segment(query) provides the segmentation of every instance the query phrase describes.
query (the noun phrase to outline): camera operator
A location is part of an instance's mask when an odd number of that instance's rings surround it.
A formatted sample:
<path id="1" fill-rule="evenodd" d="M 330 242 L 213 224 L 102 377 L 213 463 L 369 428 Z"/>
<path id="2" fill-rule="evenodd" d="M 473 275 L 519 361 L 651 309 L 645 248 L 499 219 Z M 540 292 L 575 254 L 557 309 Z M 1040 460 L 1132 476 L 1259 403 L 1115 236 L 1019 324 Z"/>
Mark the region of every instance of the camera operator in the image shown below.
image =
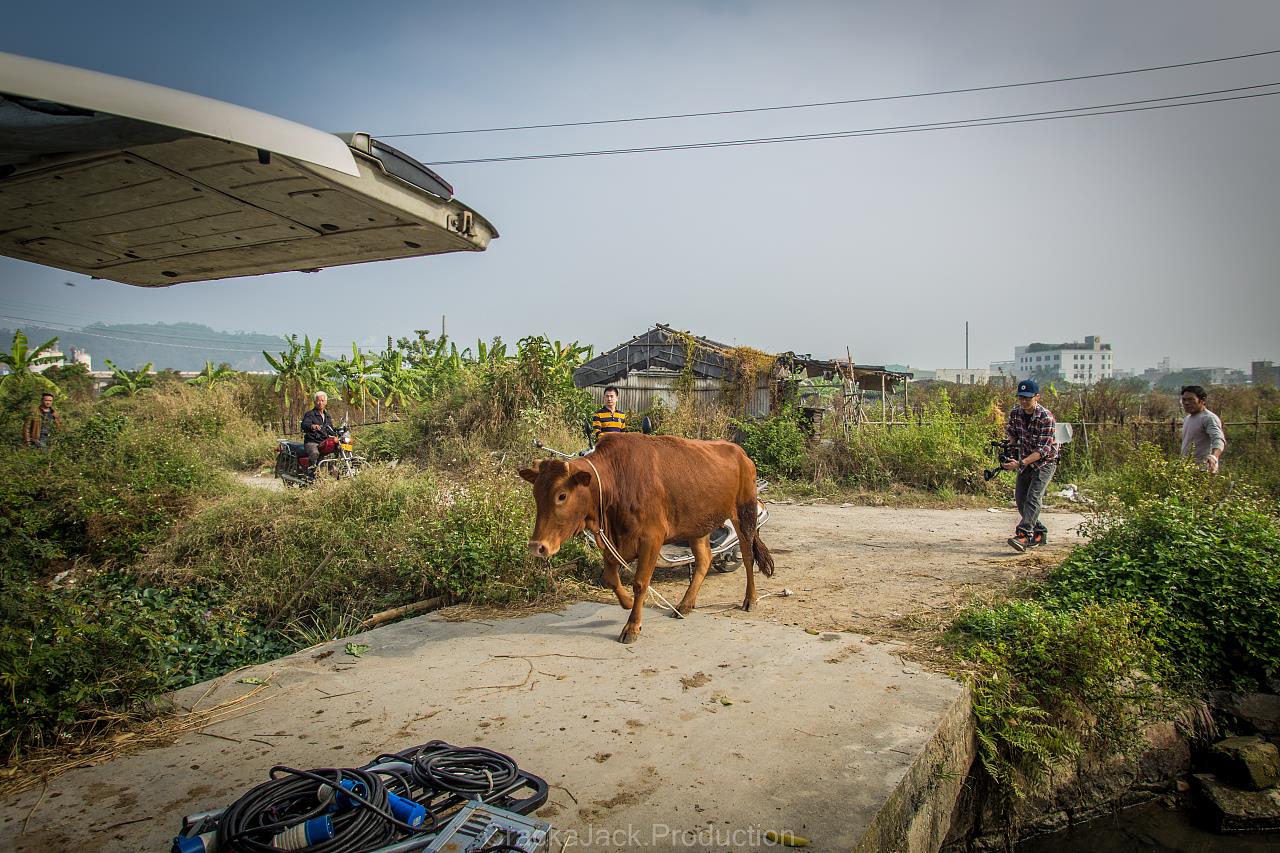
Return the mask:
<path id="1" fill-rule="evenodd" d="M 1021 519 L 1008 544 L 1018 552 L 1047 544 L 1047 530 L 1039 519 L 1045 493 L 1056 468 L 1059 450 L 1055 435 L 1056 422 L 1052 413 L 1041 404 L 1038 383 L 1027 378 L 1017 385 L 1017 404 L 1009 414 L 1006 425 L 1007 451 L 1011 459 L 1001 465 L 1004 469 L 1017 472 L 1015 497 Z"/>

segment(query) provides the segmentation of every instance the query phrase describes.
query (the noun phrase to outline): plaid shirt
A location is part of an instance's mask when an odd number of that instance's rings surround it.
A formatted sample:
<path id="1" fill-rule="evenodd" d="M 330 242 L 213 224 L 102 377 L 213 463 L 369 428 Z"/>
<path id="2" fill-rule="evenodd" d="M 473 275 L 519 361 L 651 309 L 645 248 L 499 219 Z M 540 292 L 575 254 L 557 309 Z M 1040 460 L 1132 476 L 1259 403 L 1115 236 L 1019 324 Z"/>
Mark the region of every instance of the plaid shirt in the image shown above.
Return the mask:
<path id="1" fill-rule="evenodd" d="M 1038 402 L 1030 414 L 1025 413 L 1020 406 L 1015 406 L 1010 413 L 1006 425 L 1006 438 L 1010 447 L 1016 451 L 1018 459 L 1023 459 L 1032 453 L 1039 451 L 1041 458 L 1027 467 L 1033 470 L 1041 467 L 1048 462 L 1056 462 L 1058 458 L 1058 444 L 1055 437 L 1056 420 L 1051 412 Z"/>

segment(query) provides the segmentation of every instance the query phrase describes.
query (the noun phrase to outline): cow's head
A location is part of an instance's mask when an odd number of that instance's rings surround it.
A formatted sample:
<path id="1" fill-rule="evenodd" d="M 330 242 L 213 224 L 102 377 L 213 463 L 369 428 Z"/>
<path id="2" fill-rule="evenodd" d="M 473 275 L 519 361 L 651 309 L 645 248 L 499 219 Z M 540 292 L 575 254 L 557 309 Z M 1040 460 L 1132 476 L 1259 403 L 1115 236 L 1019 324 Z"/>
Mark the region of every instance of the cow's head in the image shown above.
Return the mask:
<path id="1" fill-rule="evenodd" d="M 521 477 L 533 484 L 537 513 L 534 532 L 528 544 L 531 553 L 540 557 L 550 557 L 557 553 L 565 540 L 583 531 L 598 515 L 598 497 L 593 487 L 593 473 L 585 470 L 571 471 L 565 462 L 558 460 L 545 460 L 518 472 Z"/>

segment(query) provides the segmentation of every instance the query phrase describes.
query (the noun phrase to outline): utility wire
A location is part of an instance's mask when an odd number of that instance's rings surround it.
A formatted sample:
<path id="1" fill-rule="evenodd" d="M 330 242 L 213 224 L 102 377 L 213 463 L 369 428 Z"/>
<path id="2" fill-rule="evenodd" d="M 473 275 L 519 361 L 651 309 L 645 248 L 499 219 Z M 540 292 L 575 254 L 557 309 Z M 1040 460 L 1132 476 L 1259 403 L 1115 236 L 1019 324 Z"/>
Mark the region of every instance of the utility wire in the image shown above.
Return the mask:
<path id="1" fill-rule="evenodd" d="M 165 347 L 171 347 L 222 352 L 237 352 L 261 354 L 262 349 L 243 349 L 210 345 L 200 346 L 123 337 L 87 331 L 76 328 L 57 328 L 68 324 L 49 322 L 0 314 L 0 319 L 22 322 L 38 323 L 43 327 L 56 331 L 125 342 Z"/>
<path id="2" fill-rule="evenodd" d="M 374 135 L 383 139 L 501 132 L 657 121 L 837 106 L 1009 89 L 1138 74 L 1247 59 L 1280 53 L 1279 49 L 1218 58 L 1134 69 L 1021 82 L 852 99 L 735 109 L 608 119 L 453 130 Z"/>
<path id="3" fill-rule="evenodd" d="M 44 302 L 5 295 L 0 297 L 0 312 L 10 311 L 22 314 L 39 313 L 50 314 L 65 318 L 54 322 L 65 325 L 78 324 L 84 328 L 98 323 L 114 326 L 138 324 L 136 314 L 129 315 L 125 312 L 106 311 L 89 307 L 65 307 Z M 233 334 L 243 337 L 274 338 L 278 340 L 280 336 L 271 332 L 226 332 L 229 336 Z M 186 341 L 225 341 L 225 338 L 212 339 L 198 336 L 178 335 L 168 335 Z M 43 322 L 36 318 L 23 318 L 35 322 Z M 144 334 L 162 334 L 148 332 Z M 53 288 L 42 288 L 47 291 Z"/>
<path id="4" fill-rule="evenodd" d="M 1276 86 L 1279 82 L 1223 90 L 1083 107 L 947 121 L 795 135 L 628 148 L 465 159 L 427 162 L 428 166 L 439 166 L 631 154 L 730 147 L 897 134 L 991 126 L 1137 112 L 1264 97 L 1280 94 L 1276 91 L 1176 103 L 1152 103 L 1161 101 L 1176 100 Z M 1129 106 L 1135 104 L 1150 104 L 1146 106 Z"/>
<path id="5" fill-rule="evenodd" d="M 105 331 L 121 334 L 137 335 L 172 340 L 216 344 L 227 343 L 226 338 L 208 338 L 185 335 L 175 335 L 126 329 L 113 329 L 109 328 Z M 82 332 L 89 334 L 91 326 L 77 327 L 65 321 L 52 321 L 14 315 L 0 312 L 0 318 L 15 321 L 39 324 L 55 331 Z M 273 338 L 271 344 L 263 344 L 270 346 L 280 345 L 282 337 L 256 332 L 253 337 Z M 145 343 L 155 343 L 159 345 L 171 345 L 164 341 L 140 340 Z M 249 350 L 231 350 L 235 351 L 251 351 Z M 130 325 L 123 323 L 116 325 Z"/>

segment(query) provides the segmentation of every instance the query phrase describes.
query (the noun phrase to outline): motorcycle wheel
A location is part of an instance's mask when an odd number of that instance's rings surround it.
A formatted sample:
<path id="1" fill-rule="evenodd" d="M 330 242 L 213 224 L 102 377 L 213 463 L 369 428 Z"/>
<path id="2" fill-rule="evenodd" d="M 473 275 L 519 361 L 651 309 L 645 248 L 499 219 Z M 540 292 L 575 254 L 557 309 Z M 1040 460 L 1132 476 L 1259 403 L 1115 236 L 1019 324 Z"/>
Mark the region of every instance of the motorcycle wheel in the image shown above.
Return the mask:
<path id="1" fill-rule="evenodd" d="M 335 476 L 339 479 L 346 479 L 356 476 L 365 464 L 364 459 L 357 457 L 340 459 L 335 463 L 334 468 Z"/>
<path id="2" fill-rule="evenodd" d="M 730 573 L 736 571 L 741 565 L 741 556 L 740 549 L 736 547 L 716 558 L 712 562 L 712 569 L 718 573 Z"/>

